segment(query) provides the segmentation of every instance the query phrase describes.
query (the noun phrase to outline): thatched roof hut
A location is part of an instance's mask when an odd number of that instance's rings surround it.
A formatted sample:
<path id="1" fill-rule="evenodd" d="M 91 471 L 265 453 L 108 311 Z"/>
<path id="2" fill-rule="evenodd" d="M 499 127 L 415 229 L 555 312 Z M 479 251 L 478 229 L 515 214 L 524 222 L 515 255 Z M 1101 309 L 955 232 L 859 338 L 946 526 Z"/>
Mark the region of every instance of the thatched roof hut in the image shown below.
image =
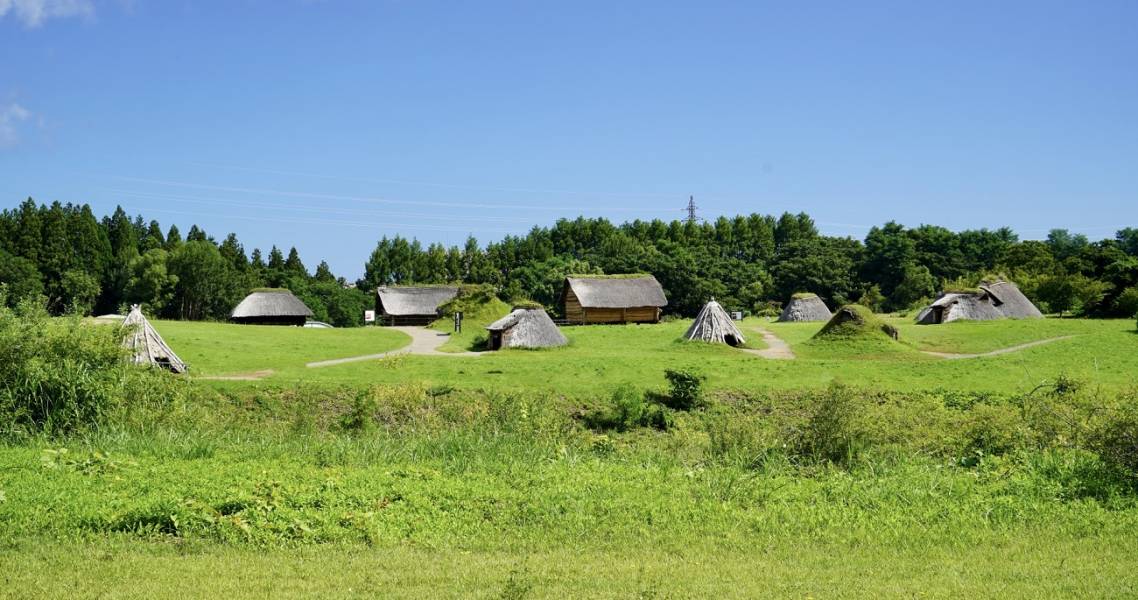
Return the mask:
<path id="1" fill-rule="evenodd" d="M 932 304 L 921 311 L 917 317 L 917 324 L 937 324 L 960 320 L 981 320 L 1041 318 L 1042 314 L 1013 283 L 1002 281 L 982 283 L 975 291 L 942 293 Z"/>
<path id="2" fill-rule="evenodd" d="M 440 306 L 456 297 L 460 289 L 456 286 L 384 286 L 377 289 L 377 300 L 376 311 L 381 322 L 386 325 L 426 325 L 438 318 Z"/>
<path id="3" fill-rule="evenodd" d="M 121 325 L 127 330 L 124 345 L 131 353 L 131 360 L 134 364 L 161 367 L 176 373 L 183 373 L 189 370 L 187 366 L 172 350 L 142 313 L 139 305 L 132 305 L 130 312 Z"/>
<path id="4" fill-rule="evenodd" d="M 527 307 L 516 307 L 510 314 L 492 323 L 486 327 L 490 335 L 489 350 L 498 350 L 502 348 L 525 348 L 530 349 L 564 346 L 569 342 L 543 308 Z"/>
<path id="5" fill-rule="evenodd" d="M 300 300 L 287 289 L 261 289 L 251 293 L 236 306 L 231 313 L 229 319 L 236 323 L 249 324 L 303 326 L 308 318 L 313 316 L 313 312 Z"/>
<path id="6" fill-rule="evenodd" d="M 565 318 L 572 323 L 600 323 L 659 322 L 662 307 L 668 304 L 662 287 L 652 275 L 642 274 L 638 275 L 592 275 L 570 276 L 566 278 L 562 294 Z"/>
<path id="7" fill-rule="evenodd" d="M 745 339 L 733 321 L 721 305 L 712 298 L 700 311 L 684 336 L 685 340 L 727 344 L 731 346 L 738 346 L 745 343 Z"/>
<path id="8" fill-rule="evenodd" d="M 828 321 L 833 315 L 822 299 L 815 294 L 805 293 L 794 294 L 778 318 L 778 322 L 805 322 Z"/>

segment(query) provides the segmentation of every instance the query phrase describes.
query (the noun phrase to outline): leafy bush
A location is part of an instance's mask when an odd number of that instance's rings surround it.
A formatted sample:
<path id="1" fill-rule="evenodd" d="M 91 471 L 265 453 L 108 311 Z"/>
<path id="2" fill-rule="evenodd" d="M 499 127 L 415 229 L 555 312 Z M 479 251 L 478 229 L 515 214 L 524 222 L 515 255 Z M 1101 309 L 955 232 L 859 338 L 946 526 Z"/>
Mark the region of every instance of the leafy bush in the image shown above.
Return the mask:
<path id="1" fill-rule="evenodd" d="M 1118 470 L 1133 481 L 1138 482 L 1138 406 L 1131 398 L 1120 407 L 1106 414 L 1092 429 L 1089 436 L 1089 445 L 1102 459 L 1106 464 Z"/>
<path id="2" fill-rule="evenodd" d="M 855 391 L 841 384 L 833 384 L 829 388 L 810 399 L 811 403 L 809 415 L 805 423 L 800 426 L 794 439 L 793 450 L 796 455 L 818 461 L 825 461 L 848 467 L 860 454 L 867 445 L 865 431 L 858 423 L 863 403 Z"/>
<path id="3" fill-rule="evenodd" d="M 670 395 L 663 400 L 669 408 L 686 411 L 695 408 L 701 403 L 703 394 L 702 385 L 706 378 L 701 374 L 687 370 L 677 370 L 667 369 L 664 374 L 670 385 Z"/>
<path id="4" fill-rule="evenodd" d="M 979 404 L 972 407 L 967 413 L 961 428 L 962 455 L 968 460 L 981 456 L 1003 455 L 1023 446 L 1028 438 L 1022 419 L 1012 410 L 1006 407 Z"/>
<path id="5" fill-rule="evenodd" d="M 581 418 L 588 427 L 598 430 L 612 430 L 621 432 L 640 427 L 649 427 L 661 430 L 669 429 L 672 421 L 670 416 L 660 404 L 646 400 L 643 393 L 630 386 L 621 386 L 612 393 L 606 405 L 587 412 Z"/>
<path id="6" fill-rule="evenodd" d="M 348 412 L 341 417 L 340 424 L 342 430 L 352 432 L 369 433 L 375 430 L 376 426 L 374 416 L 378 409 L 375 397 L 371 390 L 362 390 L 356 394 Z"/>
<path id="7" fill-rule="evenodd" d="M 8 309 L 0 299 L 0 420 L 8 430 L 40 430 L 50 432 L 63 432 L 95 423 L 124 407 L 146 402 L 165 402 L 172 393 L 171 378 L 162 373 L 136 368 L 126 362 L 119 327 L 85 325 L 79 317 L 51 318 L 43 306 L 28 300 L 23 301 L 14 309 Z"/>

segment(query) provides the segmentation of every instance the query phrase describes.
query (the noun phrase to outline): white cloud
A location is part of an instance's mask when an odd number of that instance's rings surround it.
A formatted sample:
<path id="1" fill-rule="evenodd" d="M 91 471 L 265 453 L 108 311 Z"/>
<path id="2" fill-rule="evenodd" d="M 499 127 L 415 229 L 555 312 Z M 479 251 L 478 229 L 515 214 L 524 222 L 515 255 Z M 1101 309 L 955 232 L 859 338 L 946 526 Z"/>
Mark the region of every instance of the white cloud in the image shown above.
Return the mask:
<path id="1" fill-rule="evenodd" d="M 12 103 L 6 106 L 0 107 L 0 149 L 15 146 L 19 141 L 19 137 L 17 129 L 17 124 L 27 120 L 32 116 L 32 113 L 17 103 Z"/>
<path id="2" fill-rule="evenodd" d="M 0 0 L 0 20 L 10 13 L 27 27 L 32 28 L 37 27 L 47 20 L 53 18 L 82 17 L 91 17 L 94 13 L 94 5 L 92 0 Z"/>

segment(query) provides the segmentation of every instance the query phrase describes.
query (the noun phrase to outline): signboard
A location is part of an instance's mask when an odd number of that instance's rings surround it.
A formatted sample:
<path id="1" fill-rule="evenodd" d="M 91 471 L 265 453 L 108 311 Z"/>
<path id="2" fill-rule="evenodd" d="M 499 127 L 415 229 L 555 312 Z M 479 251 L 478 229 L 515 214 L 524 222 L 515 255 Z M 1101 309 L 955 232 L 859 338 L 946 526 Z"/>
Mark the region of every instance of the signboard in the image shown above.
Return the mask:
<path id="1" fill-rule="evenodd" d="M 463 312 L 457 310 L 454 314 L 454 331 L 457 333 L 461 333 L 462 327 Z"/>
<path id="2" fill-rule="evenodd" d="M 365 323 L 371 323 L 375 322 L 375 310 L 364 310 L 364 319 Z"/>
<path id="3" fill-rule="evenodd" d="M 736 321 L 740 321 L 743 319 L 743 315 L 741 311 L 736 311 L 731 313 L 732 319 Z"/>

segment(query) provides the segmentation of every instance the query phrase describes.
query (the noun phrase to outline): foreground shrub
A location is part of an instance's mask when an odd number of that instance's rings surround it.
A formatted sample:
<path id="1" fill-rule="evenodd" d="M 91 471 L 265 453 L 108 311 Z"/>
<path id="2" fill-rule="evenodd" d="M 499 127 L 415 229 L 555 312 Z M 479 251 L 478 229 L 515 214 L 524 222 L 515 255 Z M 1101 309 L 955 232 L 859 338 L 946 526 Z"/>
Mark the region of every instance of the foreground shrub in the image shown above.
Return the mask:
<path id="1" fill-rule="evenodd" d="M 661 400 L 670 408 L 677 410 L 690 410 L 696 407 L 701 403 L 703 394 L 702 385 L 705 379 L 704 375 L 688 370 L 677 370 L 667 369 L 664 374 L 670 385 L 669 397 Z"/>
<path id="2" fill-rule="evenodd" d="M 86 325 L 79 317 L 51 318 L 41 305 L 26 300 L 13 309 L 6 308 L 0 300 L 0 426 L 5 432 L 26 431 L 65 432 L 96 423 L 114 414 L 122 416 L 128 406 L 163 402 L 173 393 L 172 378 L 165 374 L 135 367 L 125 361 L 120 331 L 117 327 Z"/>
<path id="3" fill-rule="evenodd" d="M 583 414 L 582 419 L 586 426 L 598 430 L 609 430 L 621 432 L 640 427 L 649 427 L 665 431 L 671 424 L 671 419 L 664 407 L 655 402 L 648 401 L 642 392 L 630 386 L 621 386 L 614 391 L 605 405 L 593 409 Z"/>
<path id="4" fill-rule="evenodd" d="M 1106 464 L 1116 469 L 1138 484 L 1138 408 L 1131 397 L 1130 402 L 1104 415 L 1090 432 L 1088 445 L 1101 457 Z"/>
<path id="5" fill-rule="evenodd" d="M 867 446 L 865 429 L 858 423 L 863 403 L 856 391 L 841 384 L 833 384 L 825 391 L 817 394 L 811 399 L 809 416 L 795 436 L 793 450 L 797 456 L 818 461 L 826 461 L 843 466 L 849 466 Z"/>

